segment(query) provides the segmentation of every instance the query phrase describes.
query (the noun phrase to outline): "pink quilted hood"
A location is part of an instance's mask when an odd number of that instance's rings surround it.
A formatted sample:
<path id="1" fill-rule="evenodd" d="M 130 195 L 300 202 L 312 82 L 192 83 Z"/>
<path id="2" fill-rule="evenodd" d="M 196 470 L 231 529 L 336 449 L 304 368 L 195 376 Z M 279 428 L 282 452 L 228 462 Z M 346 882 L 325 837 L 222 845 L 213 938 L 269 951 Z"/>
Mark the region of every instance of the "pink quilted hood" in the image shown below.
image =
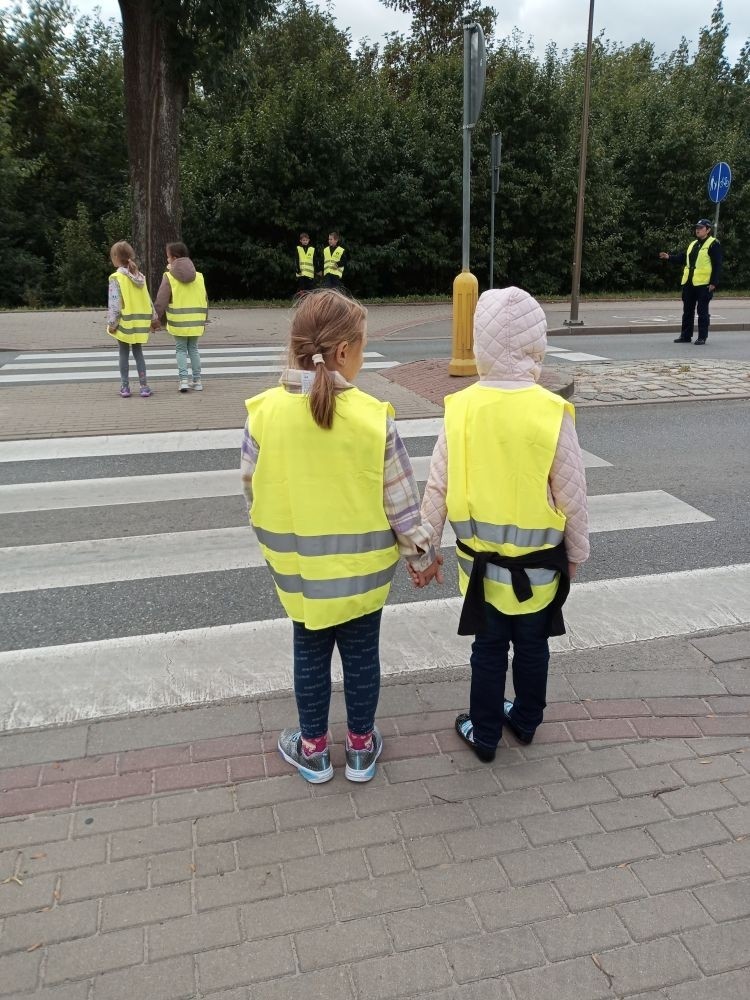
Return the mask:
<path id="1" fill-rule="evenodd" d="M 531 295 L 516 287 L 487 290 L 479 297 L 474 318 L 474 349 L 480 381 L 515 381 L 528 383 L 539 379 L 546 346 L 546 317 L 541 307 Z"/>

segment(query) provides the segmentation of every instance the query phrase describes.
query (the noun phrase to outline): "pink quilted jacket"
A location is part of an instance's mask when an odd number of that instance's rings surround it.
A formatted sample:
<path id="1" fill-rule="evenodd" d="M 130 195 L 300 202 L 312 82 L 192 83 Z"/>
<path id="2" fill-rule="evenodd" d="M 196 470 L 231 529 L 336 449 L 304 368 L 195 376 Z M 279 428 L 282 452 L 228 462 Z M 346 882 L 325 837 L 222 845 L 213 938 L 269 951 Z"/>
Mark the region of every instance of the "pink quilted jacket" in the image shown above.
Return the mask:
<path id="1" fill-rule="evenodd" d="M 474 320 L 474 349 L 481 382 L 488 387 L 502 389 L 518 389 L 538 381 L 546 346 L 546 319 L 543 311 L 534 298 L 519 288 L 486 291 L 479 297 Z M 589 557 L 588 516 L 584 463 L 573 420 L 566 412 L 562 422 L 556 453 L 550 470 L 548 488 L 550 503 L 566 516 L 565 543 L 569 562 L 580 564 Z M 447 514 L 447 445 L 444 426 L 440 432 L 432 457 L 429 475 L 422 504 L 422 521 L 430 527 L 434 544 L 439 546 Z"/>

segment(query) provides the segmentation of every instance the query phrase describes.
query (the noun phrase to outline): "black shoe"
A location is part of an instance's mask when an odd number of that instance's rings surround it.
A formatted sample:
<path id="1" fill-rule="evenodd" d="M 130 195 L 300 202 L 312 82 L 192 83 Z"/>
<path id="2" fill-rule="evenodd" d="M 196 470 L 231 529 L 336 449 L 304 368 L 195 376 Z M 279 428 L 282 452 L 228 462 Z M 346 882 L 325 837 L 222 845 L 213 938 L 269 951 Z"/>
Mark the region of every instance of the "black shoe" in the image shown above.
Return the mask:
<path id="1" fill-rule="evenodd" d="M 473 726 L 469 714 L 463 713 L 458 715 L 455 721 L 455 727 L 459 736 L 474 752 L 481 761 L 487 763 L 491 762 L 495 759 L 496 751 L 492 749 L 476 744 L 473 738 Z"/>
<path id="2" fill-rule="evenodd" d="M 510 713 L 513 707 L 513 702 L 506 700 L 504 702 L 503 713 L 505 722 L 511 730 L 518 741 L 525 745 L 531 744 L 534 738 L 534 732 L 529 733 L 518 728 L 511 718 Z"/>
<path id="3" fill-rule="evenodd" d="M 690 343 L 692 342 L 692 338 L 688 338 L 678 337 L 672 342 L 677 343 Z"/>
<path id="4" fill-rule="evenodd" d="M 695 342 L 696 345 L 702 345 L 706 344 L 707 338 L 697 338 Z"/>

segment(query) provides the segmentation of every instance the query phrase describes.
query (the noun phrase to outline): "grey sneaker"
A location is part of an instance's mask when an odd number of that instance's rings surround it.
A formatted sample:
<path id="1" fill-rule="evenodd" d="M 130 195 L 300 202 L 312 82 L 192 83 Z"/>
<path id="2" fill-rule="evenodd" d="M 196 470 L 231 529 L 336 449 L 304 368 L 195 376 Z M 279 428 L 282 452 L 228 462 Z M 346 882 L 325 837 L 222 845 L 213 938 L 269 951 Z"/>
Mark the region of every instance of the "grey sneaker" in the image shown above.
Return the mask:
<path id="1" fill-rule="evenodd" d="M 180 379 L 178 386 L 178 391 L 181 393 L 187 393 L 190 388 L 190 382 L 186 379 Z"/>
<path id="2" fill-rule="evenodd" d="M 289 763 L 296 767 L 305 780 L 312 783 L 323 783 L 329 781 L 333 776 L 333 768 L 330 762 L 330 753 L 328 748 L 322 752 L 307 756 L 303 754 L 301 732 L 298 727 L 292 727 L 282 730 L 278 740 L 278 749 L 282 757 Z"/>
<path id="3" fill-rule="evenodd" d="M 192 388 L 195 391 L 202 391 L 203 389 L 202 381 L 200 377 L 193 379 Z"/>
<path id="4" fill-rule="evenodd" d="M 368 750 L 355 750 L 349 747 L 347 740 L 346 753 L 346 764 L 345 775 L 350 781 L 359 782 L 367 782 L 374 777 L 376 769 L 376 762 L 383 749 L 383 739 L 376 726 L 373 730 L 372 748 Z"/>

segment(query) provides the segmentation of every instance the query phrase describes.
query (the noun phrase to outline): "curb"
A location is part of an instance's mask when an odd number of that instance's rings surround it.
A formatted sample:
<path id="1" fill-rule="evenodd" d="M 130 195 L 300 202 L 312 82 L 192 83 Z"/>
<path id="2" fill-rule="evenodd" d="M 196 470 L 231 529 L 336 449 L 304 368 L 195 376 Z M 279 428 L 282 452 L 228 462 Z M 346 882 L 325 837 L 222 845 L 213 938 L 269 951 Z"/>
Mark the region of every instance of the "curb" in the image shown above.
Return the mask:
<path id="1" fill-rule="evenodd" d="M 558 327 L 547 330 L 547 336 L 585 336 L 669 333 L 678 333 L 682 330 L 680 324 L 645 324 L 641 325 L 605 326 Z M 721 332 L 742 332 L 750 330 L 750 323 L 743 322 L 741 323 L 733 323 L 711 324 L 710 331 L 711 335 Z"/>

